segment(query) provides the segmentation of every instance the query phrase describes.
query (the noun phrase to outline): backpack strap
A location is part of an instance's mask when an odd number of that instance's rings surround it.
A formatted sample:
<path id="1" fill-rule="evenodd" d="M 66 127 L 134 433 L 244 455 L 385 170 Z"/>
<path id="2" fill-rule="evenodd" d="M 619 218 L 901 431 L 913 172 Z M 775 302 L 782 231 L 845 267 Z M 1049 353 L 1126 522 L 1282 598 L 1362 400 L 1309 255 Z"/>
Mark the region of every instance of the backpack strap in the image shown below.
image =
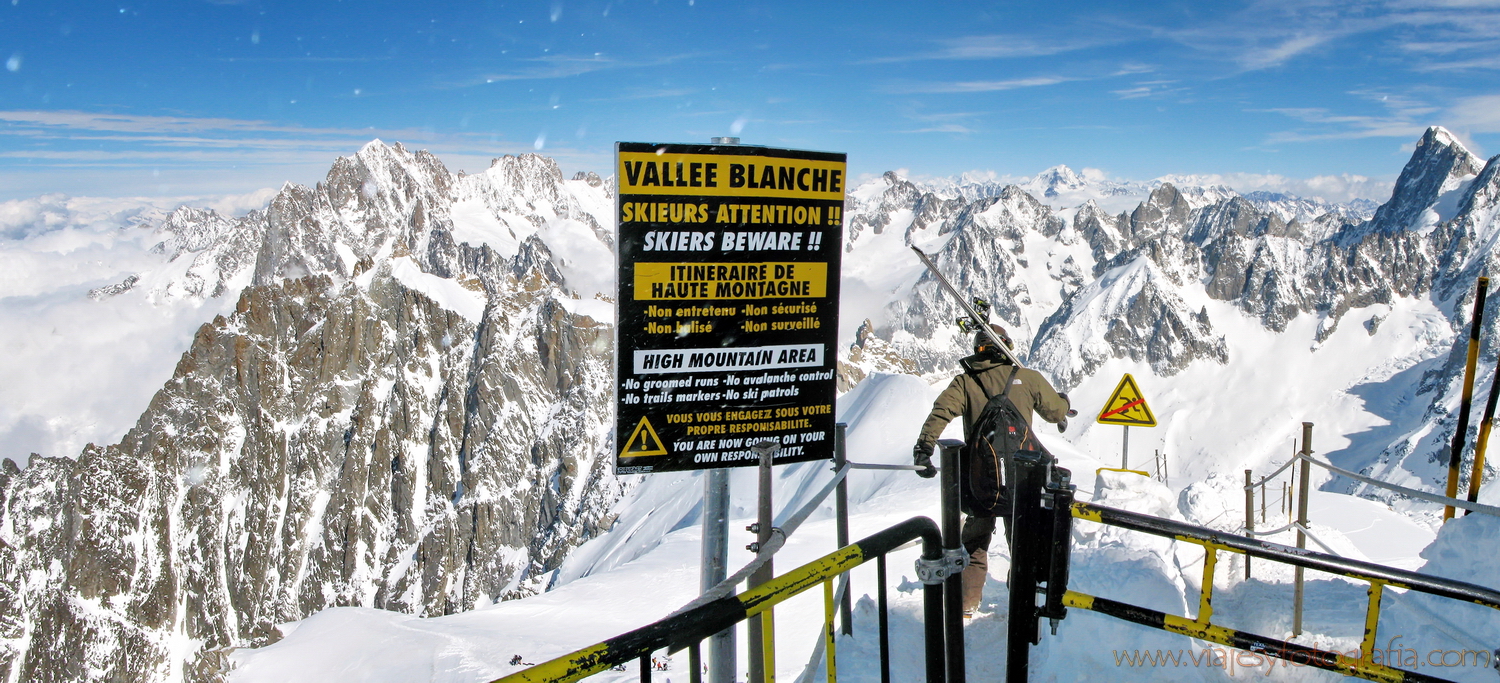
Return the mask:
<path id="1" fill-rule="evenodd" d="M 995 396 L 989 393 L 980 379 L 980 372 L 972 371 L 968 371 L 980 389 L 981 393 L 985 396 L 986 402 L 994 400 Z M 1012 370 L 1002 383 L 1000 393 L 1002 395 L 1006 394 L 1011 383 L 1019 370 L 1019 367 L 1012 365 Z"/>

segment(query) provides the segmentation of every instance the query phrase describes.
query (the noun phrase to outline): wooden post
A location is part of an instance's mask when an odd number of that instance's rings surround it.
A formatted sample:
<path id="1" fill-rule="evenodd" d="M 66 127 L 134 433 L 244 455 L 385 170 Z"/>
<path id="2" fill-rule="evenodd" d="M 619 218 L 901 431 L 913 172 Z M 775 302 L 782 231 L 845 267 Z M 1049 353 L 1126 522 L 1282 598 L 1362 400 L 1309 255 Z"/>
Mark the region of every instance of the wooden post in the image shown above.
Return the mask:
<path id="1" fill-rule="evenodd" d="M 1298 507 L 1298 524 L 1296 548 L 1305 549 L 1305 533 L 1302 529 L 1308 525 L 1307 512 L 1309 491 L 1310 465 L 1305 459 L 1300 462 L 1300 473 Z M 1293 638 L 1302 634 L 1302 625 L 1304 590 L 1304 568 L 1298 565 L 1294 570 Z M 1309 457 L 1312 453 L 1311 442 L 1313 423 L 1303 421 L 1303 443 L 1302 454 Z"/>
<path id="2" fill-rule="evenodd" d="M 1252 470 L 1246 468 L 1245 473 L 1245 527 L 1248 532 L 1254 532 L 1254 488 L 1252 480 Z M 1249 555 L 1245 555 L 1245 579 L 1251 579 L 1251 559 Z M 1209 552 L 1215 552 L 1210 547 Z"/>

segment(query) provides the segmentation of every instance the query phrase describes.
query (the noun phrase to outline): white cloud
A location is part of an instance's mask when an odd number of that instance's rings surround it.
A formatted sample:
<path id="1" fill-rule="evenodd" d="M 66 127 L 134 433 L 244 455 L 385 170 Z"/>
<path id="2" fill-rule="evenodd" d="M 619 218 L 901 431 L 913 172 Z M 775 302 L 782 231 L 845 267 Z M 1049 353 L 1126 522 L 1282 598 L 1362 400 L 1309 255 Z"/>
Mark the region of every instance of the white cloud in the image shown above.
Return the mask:
<path id="1" fill-rule="evenodd" d="M 934 60 L 968 60 L 1005 59 L 1047 56 L 1088 49 L 1120 42 L 1120 38 L 1108 37 L 1101 34 L 1084 37 L 1070 36 L 1057 39 L 1047 39 L 1031 36 L 1007 34 L 956 37 L 938 40 L 936 49 L 914 54 L 871 59 L 859 63 L 876 64 Z"/>
<path id="2" fill-rule="evenodd" d="M 1394 180 L 1374 178 L 1353 174 L 1323 175 L 1306 178 L 1293 178 L 1277 174 L 1235 173 L 1164 176 L 1158 180 L 1185 185 L 1220 185 L 1229 187 L 1242 194 L 1259 191 L 1282 193 L 1337 203 L 1343 203 L 1358 199 L 1382 202 L 1390 198 Z"/>
<path id="3" fill-rule="evenodd" d="M 1077 78 L 1049 76 L 993 81 L 977 81 L 943 82 L 911 85 L 893 89 L 893 92 L 906 93 L 971 93 L 1003 91 L 1023 88 L 1045 86 L 1072 81 L 1081 80 Z"/>
<path id="4" fill-rule="evenodd" d="M 1457 130 L 1465 130 L 1471 133 L 1487 133 L 1500 132 L 1500 95 L 1483 95 L 1460 99 L 1451 106 L 1444 119 L 1448 127 Z"/>

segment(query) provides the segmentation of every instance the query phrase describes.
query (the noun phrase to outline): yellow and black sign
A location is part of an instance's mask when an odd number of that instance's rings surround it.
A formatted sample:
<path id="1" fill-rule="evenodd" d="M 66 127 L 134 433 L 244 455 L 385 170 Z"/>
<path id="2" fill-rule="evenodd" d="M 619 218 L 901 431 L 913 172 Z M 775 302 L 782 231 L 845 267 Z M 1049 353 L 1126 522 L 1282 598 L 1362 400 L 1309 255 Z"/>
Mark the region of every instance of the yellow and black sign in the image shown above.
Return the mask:
<path id="1" fill-rule="evenodd" d="M 641 473 L 757 464 L 754 445 L 770 439 L 782 445 L 774 460 L 778 464 L 831 457 L 833 442 L 840 257 L 847 172 L 844 154 L 733 145 L 617 144 L 616 436 L 618 473 Z"/>
<path id="2" fill-rule="evenodd" d="M 1157 421 L 1146 402 L 1132 376 L 1126 373 L 1097 417 L 1098 423 L 1129 426 L 1152 427 L 1157 426 Z"/>
<path id="3" fill-rule="evenodd" d="M 617 177 L 621 194 L 733 197 L 773 197 L 843 201 L 846 164 L 841 155 L 818 155 L 828 157 L 837 156 L 839 160 L 760 154 L 754 152 L 786 152 L 791 150 L 771 150 L 743 147 L 750 154 L 723 154 L 723 147 L 710 153 L 685 153 L 678 150 L 688 146 L 666 145 L 644 152 L 626 151 L 623 143 L 618 155 Z"/>
<path id="4" fill-rule="evenodd" d="M 635 300 L 681 300 L 685 299 L 726 300 L 783 298 L 825 298 L 827 294 L 827 264 L 820 262 L 802 262 L 701 263 L 635 263 Z"/>

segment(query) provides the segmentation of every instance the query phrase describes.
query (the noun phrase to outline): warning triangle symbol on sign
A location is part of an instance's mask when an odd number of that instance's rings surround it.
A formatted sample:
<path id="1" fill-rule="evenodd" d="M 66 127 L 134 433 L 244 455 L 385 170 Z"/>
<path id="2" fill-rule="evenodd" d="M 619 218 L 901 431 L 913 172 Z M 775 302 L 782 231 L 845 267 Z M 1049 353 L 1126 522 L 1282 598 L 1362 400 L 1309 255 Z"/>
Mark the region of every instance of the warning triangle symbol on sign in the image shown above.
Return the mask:
<path id="1" fill-rule="evenodd" d="M 643 417 L 626 443 L 620 454 L 621 458 L 664 455 L 668 452 L 646 417 Z"/>
<path id="2" fill-rule="evenodd" d="M 1097 417 L 1098 423 L 1130 426 L 1155 427 L 1157 422 L 1131 375 L 1126 373 Z"/>

